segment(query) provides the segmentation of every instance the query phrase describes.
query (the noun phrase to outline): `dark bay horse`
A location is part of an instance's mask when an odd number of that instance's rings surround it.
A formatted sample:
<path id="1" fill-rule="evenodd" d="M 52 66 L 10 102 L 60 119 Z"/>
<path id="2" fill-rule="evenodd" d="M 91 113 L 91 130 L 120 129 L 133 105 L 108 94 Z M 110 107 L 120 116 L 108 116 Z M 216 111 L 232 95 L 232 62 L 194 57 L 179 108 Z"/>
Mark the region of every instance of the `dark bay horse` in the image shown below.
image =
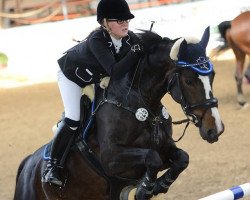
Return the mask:
<path id="1" fill-rule="evenodd" d="M 246 102 L 242 89 L 242 84 L 244 67 L 246 55 L 250 56 L 250 11 L 249 11 L 242 13 L 235 18 L 231 21 L 227 21 L 221 22 L 218 26 L 219 31 L 226 44 L 223 45 L 222 48 L 219 48 L 219 52 L 222 50 L 227 49 L 223 47 L 231 47 L 235 55 L 236 59 L 236 65 L 235 78 L 237 86 L 237 100 L 239 104 L 243 106 Z M 245 75 L 249 82 L 250 80 L 250 63 L 249 62 Z"/>
<path id="2" fill-rule="evenodd" d="M 224 129 L 218 110 L 218 102 L 212 92 L 212 85 L 215 73 L 212 65 L 206 54 L 206 47 L 209 40 L 209 27 L 204 32 L 201 40 L 191 38 L 171 40 L 160 36 L 152 32 L 145 32 L 140 34 L 146 52 L 135 68 L 120 80 L 110 80 L 107 90 L 97 89 L 95 107 L 92 112 L 94 123 L 88 134 L 87 145 L 80 134 L 70 152 L 67 158 L 66 166 L 62 171 L 65 176 L 65 185 L 60 187 L 41 182 L 41 177 L 47 162 L 43 158 L 44 146 L 23 160 L 19 167 L 16 179 L 15 200 L 56 200 L 60 199 L 67 200 L 118 200 L 127 199 L 129 193 L 133 187 L 137 187 L 135 195 L 137 200 L 146 200 L 160 193 L 166 193 L 171 185 L 188 165 L 189 157 L 185 151 L 177 147 L 172 137 L 172 118 L 160 102 L 163 96 L 168 92 L 181 107 L 187 117 L 186 121 L 194 123 L 199 130 L 201 137 L 209 143 L 217 142 Z M 158 171 L 167 170 L 161 177 L 157 178 Z"/>

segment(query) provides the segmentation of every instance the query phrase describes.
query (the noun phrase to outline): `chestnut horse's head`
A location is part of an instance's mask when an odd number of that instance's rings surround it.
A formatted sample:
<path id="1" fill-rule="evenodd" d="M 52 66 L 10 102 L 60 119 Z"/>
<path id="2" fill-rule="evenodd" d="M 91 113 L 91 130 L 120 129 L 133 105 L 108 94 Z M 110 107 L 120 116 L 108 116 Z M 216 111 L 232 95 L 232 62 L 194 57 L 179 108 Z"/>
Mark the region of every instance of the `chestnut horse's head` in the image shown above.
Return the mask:
<path id="1" fill-rule="evenodd" d="M 206 49 L 209 39 L 209 26 L 204 33 L 201 40 L 193 38 L 181 38 L 176 41 L 171 50 L 170 55 L 171 58 L 176 61 L 176 67 L 170 75 L 168 81 L 168 91 L 176 102 L 180 103 L 185 114 L 199 129 L 202 138 L 210 143 L 218 141 L 218 137 L 223 133 L 224 127 L 218 111 L 218 101 L 214 96 L 212 90 L 212 85 L 215 74 L 212 63 L 206 55 Z"/>

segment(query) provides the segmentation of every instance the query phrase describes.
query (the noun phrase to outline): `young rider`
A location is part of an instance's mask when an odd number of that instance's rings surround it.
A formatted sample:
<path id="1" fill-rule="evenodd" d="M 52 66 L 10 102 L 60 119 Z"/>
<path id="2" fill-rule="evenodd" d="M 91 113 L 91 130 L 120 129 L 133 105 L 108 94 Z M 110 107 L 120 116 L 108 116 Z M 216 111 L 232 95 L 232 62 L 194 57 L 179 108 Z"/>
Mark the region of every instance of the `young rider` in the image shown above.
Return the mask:
<path id="1" fill-rule="evenodd" d="M 65 116 L 58 126 L 51 148 L 50 158 L 47 163 L 42 179 L 43 182 L 51 183 L 60 186 L 64 185 L 59 173 L 59 169 L 63 167 L 63 163 L 60 163 L 67 146 L 71 144 L 72 139 L 76 134 L 79 126 L 80 118 L 80 101 L 82 94 L 82 88 L 93 83 L 99 83 L 102 78 L 106 76 L 110 76 L 114 79 L 119 79 L 125 75 L 129 70 L 135 66 L 139 59 L 142 52 L 142 48 L 136 35 L 131 31 L 129 31 L 129 22 L 134 16 L 130 11 L 128 4 L 125 0 L 101 0 L 97 7 L 97 21 L 101 26 L 90 34 L 86 39 L 67 51 L 58 61 L 60 68 L 58 75 L 58 84 L 64 107 Z"/>

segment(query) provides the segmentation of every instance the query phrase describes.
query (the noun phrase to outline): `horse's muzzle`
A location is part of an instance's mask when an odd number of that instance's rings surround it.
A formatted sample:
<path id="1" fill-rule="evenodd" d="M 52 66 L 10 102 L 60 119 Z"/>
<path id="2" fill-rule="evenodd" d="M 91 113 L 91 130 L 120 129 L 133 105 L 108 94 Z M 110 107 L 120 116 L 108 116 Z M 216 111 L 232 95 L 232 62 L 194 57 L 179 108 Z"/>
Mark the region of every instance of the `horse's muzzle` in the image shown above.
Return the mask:
<path id="1" fill-rule="evenodd" d="M 224 125 L 222 122 L 222 128 L 223 126 L 222 130 L 220 130 L 219 134 L 218 131 L 215 129 L 210 129 L 205 133 L 207 134 L 201 134 L 202 138 L 208 142 L 211 143 L 217 142 L 219 138 L 219 137 L 224 131 Z"/>
<path id="2" fill-rule="evenodd" d="M 210 129 L 207 133 L 207 139 L 206 137 L 207 142 L 212 143 L 219 141 L 218 140 L 219 135 L 218 135 L 216 130 L 214 129 Z"/>

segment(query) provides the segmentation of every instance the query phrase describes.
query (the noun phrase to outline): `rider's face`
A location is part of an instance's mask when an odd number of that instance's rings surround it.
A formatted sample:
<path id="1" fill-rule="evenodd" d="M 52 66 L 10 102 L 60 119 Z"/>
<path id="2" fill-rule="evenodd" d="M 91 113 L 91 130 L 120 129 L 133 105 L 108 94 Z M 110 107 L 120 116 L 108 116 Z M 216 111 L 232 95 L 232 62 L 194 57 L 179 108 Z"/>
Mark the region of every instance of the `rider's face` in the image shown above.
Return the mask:
<path id="1" fill-rule="evenodd" d="M 108 19 L 107 22 L 109 28 L 111 32 L 111 35 L 117 39 L 123 38 L 124 37 L 128 35 L 129 23 L 130 20 L 120 20 L 112 19 Z"/>

